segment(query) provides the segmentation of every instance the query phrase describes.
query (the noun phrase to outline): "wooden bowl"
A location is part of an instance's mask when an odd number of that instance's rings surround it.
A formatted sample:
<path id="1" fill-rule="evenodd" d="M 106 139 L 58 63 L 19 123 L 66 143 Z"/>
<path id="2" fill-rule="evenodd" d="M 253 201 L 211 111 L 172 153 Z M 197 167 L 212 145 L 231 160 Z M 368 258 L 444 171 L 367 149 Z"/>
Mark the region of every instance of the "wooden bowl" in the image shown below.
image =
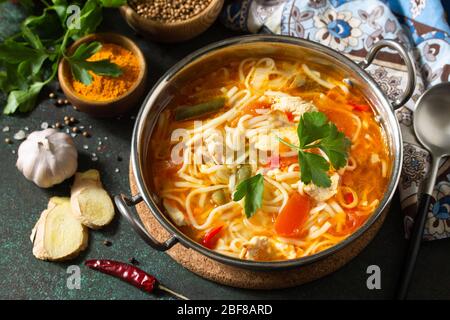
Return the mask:
<path id="1" fill-rule="evenodd" d="M 136 106 L 139 102 L 144 92 L 147 75 L 147 66 L 144 55 L 138 46 L 130 39 L 121 35 L 113 33 L 98 33 L 86 36 L 78 40 L 71 45 L 68 50 L 69 55 L 73 53 L 79 45 L 86 42 L 99 41 L 103 43 L 111 43 L 116 44 L 132 52 L 138 59 L 140 67 L 140 72 L 136 81 L 128 91 L 127 93 L 119 97 L 110 100 L 102 101 L 91 100 L 84 97 L 75 92 L 72 86 L 71 81 L 72 77 L 70 67 L 66 59 L 62 59 L 58 67 L 58 77 L 61 88 L 71 104 L 81 111 L 97 117 L 113 117 L 124 113 Z"/>
<path id="2" fill-rule="evenodd" d="M 215 21 L 221 10 L 224 2 L 223 0 L 212 0 L 208 7 L 196 15 L 187 20 L 171 23 L 165 23 L 150 19 L 141 16 L 129 6 L 127 5 L 120 7 L 120 12 L 128 24 L 136 31 L 142 34 L 152 40 L 162 42 L 179 42 L 191 39 L 205 31 Z"/>

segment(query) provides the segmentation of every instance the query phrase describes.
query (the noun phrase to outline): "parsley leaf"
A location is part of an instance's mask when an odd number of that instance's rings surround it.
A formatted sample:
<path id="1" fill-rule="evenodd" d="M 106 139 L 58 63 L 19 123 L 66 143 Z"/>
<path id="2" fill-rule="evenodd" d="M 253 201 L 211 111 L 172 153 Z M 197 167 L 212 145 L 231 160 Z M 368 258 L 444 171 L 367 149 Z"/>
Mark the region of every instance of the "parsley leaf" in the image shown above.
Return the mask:
<path id="1" fill-rule="evenodd" d="M 324 113 L 318 112 L 306 112 L 301 117 L 297 128 L 297 132 L 299 139 L 299 146 L 295 146 L 281 139 L 278 139 L 283 143 L 298 151 L 298 158 L 301 170 L 301 181 L 306 184 L 313 183 L 320 187 L 328 187 L 332 184 L 327 172 L 330 166 L 327 160 L 319 154 L 308 152 L 309 150 L 318 148 L 324 152 L 328 158 L 332 166 L 336 169 L 343 168 L 346 164 L 348 156 L 348 151 L 350 147 L 350 140 L 341 132 L 337 128 L 335 124 L 330 122 Z"/>
<path id="2" fill-rule="evenodd" d="M 262 174 L 258 174 L 243 181 L 238 185 L 236 190 L 233 195 L 233 201 L 238 201 L 245 197 L 245 203 L 244 207 L 246 216 L 248 218 L 252 217 L 256 212 L 262 205 L 263 194 L 264 188 L 264 179 Z"/>
<path id="3" fill-rule="evenodd" d="M 321 139 L 327 136 L 329 131 L 328 122 L 326 115 L 320 112 L 305 112 L 301 117 L 297 128 L 297 132 L 299 139 L 300 144 L 300 148 L 303 149 L 320 139 Z"/>
<path id="4" fill-rule="evenodd" d="M 322 139 L 316 146 L 326 153 L 330 161 L 334 168 L 338 169 L 344 167 L 346 164 L 348 156 L 348 151 L 351 145 L 350 141 L 343 133 L 338 131 L 336 126 L 332 122 L 329 125 L 329 132 L 328 136 Z"/>
<path id="5" fill-rule="evenodd" d="M 331 181 L 326 172 L 329 170 L 329 165 L 327 161 L 321 156 L 310 152 L 298 151 L 298 157 L 300 165 L 301 175 L 301 180 L 306 184 L 313 183 L 318 186 L 328 187 L 331 185 Z"/>
<path id="6" fill-rule="evenodd" d="M 88 44 L 85 43 L 79 46 L 73 54 L 69 57 L 66 58 L 70 65 L 73 77 L 84 84 L 87 85 L 91 84 L 92 80 L 92 75 L 87 71 L 89 70 L 95 73 L 95 74 L 107 76 L 116 77 L 120 76 L 122 73 L 121 69 L 115 64 L 106 59 L 101 60 L 97 61 L 87 61 L 87 59 L 100 50 L 102 46 L 100 42 L 95 41 Z"/>
<path id="7" fill-rule="evenodd" d="M 94 41 L 90 43 L 84 43 L 79 46 L 75 51 L 70 58 L 72 59 L 79 60 L 85 60 L 87 59 L 100 50 L 102 46 L 100 42 L 96 41 Z"/>
<path id="8" fill-rule="evenodd" d="M 27 88 L 22 90 L 14 90 L 9 93 L 6 105 L 3 112 L 6 114 L 10 114 L 18 110 L 22 112 L 28 112 L 33 108 L 37 98 L 42 88 L 46 83 L 44 82 L 35 82 Z"/>

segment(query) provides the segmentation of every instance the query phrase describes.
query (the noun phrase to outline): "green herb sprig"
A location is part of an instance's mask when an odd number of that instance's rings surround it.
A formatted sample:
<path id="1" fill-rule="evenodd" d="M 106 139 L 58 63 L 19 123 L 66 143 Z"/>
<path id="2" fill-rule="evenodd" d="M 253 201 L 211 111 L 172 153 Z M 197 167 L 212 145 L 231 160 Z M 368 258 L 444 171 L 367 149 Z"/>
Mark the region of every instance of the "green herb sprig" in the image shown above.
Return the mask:
<path id="1" fill-rule="evenodd" d="M 80 45 L 72 55 L 66 58 L 70 65 L 72 74 L 76 80 L 81 82 L 86 85 L 90 85 L 92 81 L 92 75 L 88 72 L 89 70 L 99 75 L 104 75 L 113 77 L 117 77 L 123 74 L 121 70 L 116 64 L 112 63 L 107 59 L 96 61 L 87 61 L 87 59 L 100 50 L 102 46 L 100 42 L 93 42 L 89 43 L 85 43 Z"/>
<path id="2" fill-rule="evenodd" d="M 330 163 L 336 169 L 344 167 L 347 161 L 351 142 L 343 133 L 339 131 L 334 123 L 328 121 L 326 115 L 320 112 L 306 112 L 301 117 L 297 128 L 297 132 L 299 139 L 299 145 L 297 146 L 278 138 L 280 142 L 298 151 L 298 158 L 300 166 L 301 181 L 306 184 L 313 183 L 320 187 L 329 187 L 332 183 L 327 173 L 330 168 Z M 309 152 L 313 149 L 320 149 L 325 153 L 330 162 L 320 155 Z"/>
<path id="3" fill-rule="evenodd" d="M 23 112 L 31 111 L 34 107 L 38 96 L 43 87 L 52 81 L 56 77 L 58 63 L 65 56 L 68 60 L 75 78 L 86 84 L 91 83 L 92 78 L 88 70 L 101 75 L 120 76 L 120 69 L 115 65 L 105 60 L 93 62 L 86 61 L 89 57 L 100 49 L 98 42 L 79 47 L 72 56 L 66 57 L 66 49 L 69 43 L 95 31 L 102 20 L 102 7 L 117 7 L 125 4 L 127 0 L 97 0 L 77 1 L 53 0 L 51 1 L 41 1 L 43 8 L 40 15 L 27 17 L 21 24 L 20 32 L 6 39 L 0 46 L 0 90 L 9 96 L 3 110 L 3 114 L 12 114 L 18 111 Z M 81 7 L 78 23 L 76 19 L 67 19 L 74 13 L 67 10 L 69 6 L 75 4 Z M 27 0 L 27 7 L 35 6 L 34 2 Z"/>
<path id="4" fill-rule="evenodd" d="M 236 190 L 233 195 L 233 201 L 239 201 L 245 197 L 245 201 L 244 206 L 246 217 L 249 218 L 253 216 L 256 212 L 262 205 L 263 198 L 264 184 L 264 179 L 262 174 L 258 174 L 254 176 L 244 180 L 237 186 Z"/>

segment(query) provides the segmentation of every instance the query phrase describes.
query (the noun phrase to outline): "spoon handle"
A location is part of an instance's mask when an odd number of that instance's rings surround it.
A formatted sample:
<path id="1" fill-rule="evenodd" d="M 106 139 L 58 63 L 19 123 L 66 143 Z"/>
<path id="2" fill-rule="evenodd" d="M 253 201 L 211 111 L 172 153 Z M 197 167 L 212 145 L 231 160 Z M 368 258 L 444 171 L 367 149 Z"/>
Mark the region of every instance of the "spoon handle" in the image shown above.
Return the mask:
<path id="1" fill-rule="evenodd" d="M 415 218 L 413 227 L 412 231 L 410 235 L 410 239 L 401 276 L 401 280 L 398 288 L 397 295 L 397 299 L 402 300 L 406 299 L 410 282 L 414 271 L 416 261 L 419 251 L 422 239 L 428 211 L 430 204 L 431 199 L 431 195 L 425 193 L 421 195 L 417 213 Z"/>
<path id="2" fill-rule="evenodd" d="M 433 158 L 431 166 L 430 175 L 419 201 L 418 209 L 414 220 L 414 224 L 411 233 L 407 251 L 399 285 L 397 289 L 397 293 L 396 295 L 397 299 L 402 300 L 406 299 L 411 278 L 414 272 L 415 265 L 422 241 L 427 215 L 429 210 L 432 197 L 431 195 L 437 176 L 440 159 L 440 157 Z"/>

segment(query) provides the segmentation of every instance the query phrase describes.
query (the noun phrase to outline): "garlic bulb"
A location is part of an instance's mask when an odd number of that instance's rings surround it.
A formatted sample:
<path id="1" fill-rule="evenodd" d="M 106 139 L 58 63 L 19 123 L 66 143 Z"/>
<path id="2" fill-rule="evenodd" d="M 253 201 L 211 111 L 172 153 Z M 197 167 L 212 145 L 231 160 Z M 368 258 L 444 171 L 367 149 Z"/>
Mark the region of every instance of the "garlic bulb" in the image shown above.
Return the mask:
<path id="1" fill-rule="evenodd" d="M 72 139 L 68 134 L 60 132 L 54 129 L 47 129 L 40 131 L 36 131 L 30 134 L 25 141 L 22 142 L 18 150 L 18 159 L 16 165 L 26 178 L 32 181 L 40 187 L 47 188 L 60 183 L 75 174 L 77 167 L 77 158 L 78 156 L 76 148 Z"/>

